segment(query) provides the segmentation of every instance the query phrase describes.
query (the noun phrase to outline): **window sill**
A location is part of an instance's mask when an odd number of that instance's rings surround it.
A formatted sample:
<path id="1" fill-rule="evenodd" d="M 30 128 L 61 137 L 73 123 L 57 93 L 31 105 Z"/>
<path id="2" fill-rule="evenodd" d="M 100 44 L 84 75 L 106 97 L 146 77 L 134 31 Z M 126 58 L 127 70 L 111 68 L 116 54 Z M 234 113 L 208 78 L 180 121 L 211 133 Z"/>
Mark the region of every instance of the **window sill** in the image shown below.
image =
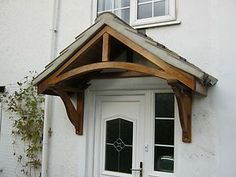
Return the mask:
<path id="1" fill-rule="evenodd" d="M 152 177 L 174 177 L 174 173 L 170 173 L 160 172 L 153 172 L 147 176 Z"/>
<path id="2" fill-rule="evenodd" d="M 158 23 L 149 24 L 139 25 L 133 25 L 133 28 L 138 29 L 148 28 L 159 27 L 168 26 L 177 25 L 181 24 L 181 21 L 175 20 L 173 21 L 164 22 Z"/>

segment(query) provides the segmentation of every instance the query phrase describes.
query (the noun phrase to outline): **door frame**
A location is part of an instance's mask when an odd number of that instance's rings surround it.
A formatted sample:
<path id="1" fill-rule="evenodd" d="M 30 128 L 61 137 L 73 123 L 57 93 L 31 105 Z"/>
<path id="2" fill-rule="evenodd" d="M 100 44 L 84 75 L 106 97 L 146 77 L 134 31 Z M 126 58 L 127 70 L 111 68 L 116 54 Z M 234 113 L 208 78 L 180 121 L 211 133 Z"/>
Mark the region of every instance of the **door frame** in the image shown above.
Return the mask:
<path id="1" fill-rule="evenodd" d="M 95 107 L 96 101 L 96 97 L 102 96 L 129 95 L 145 95 L 145 106 L 147 107 L 145 113 L 145 117 L 151 117 L 152 115 L 149 104 L 151 99 L 153 102 L 153 93 L 158 92 L 173 93 L 173 92 L 169 85 L 164 81 L 160 79 L 151 77 L 149 78 L 137 78 L 121 79 L 92 81 L 91 86 L 86 90 L 85 95 L 85 113 L 84 111 L 85 118 L 84 122 L 85 134 L 86 160 L 85 158 L 85 176 L 92 177 L 97 177 L 94 171 L 94 160 L 96 159 L 94 151 L 95 151 L 94 140 L 98 138 L 95 132 L 95 116 L 96 112 Z M 176 115 L 175 128 L 175 152 L 177 152 L 177 142 L 181 142 L 181 138 L 178 138 L 181 134 L 180 124 L 178 118 L 178 113 L 177 104 L 175 104 Z M 166 177 L 166 174 L 162 174 L 162 172 L 156 172 L 149 175 L 153 177 L 158 176 L 162 177 L 162 176 Z M 179 158 L 175 155 L 175 170 L 177 168 L 177 162 L 176 158 Z M 175 177 L 176 170 L 175 173 L 167 176 Z M 152 136 L 154 132 L 149 132 L 149 135 Z M 148 124 L 145 128 L 151 128 Z"/>
<path id="2" fill-rule="evenodd" d="M 135 94 L 129 95 L 131 94 L 127 94 L 125 95 L 110 95 L 98 96 L 96 102 L 96 115 L 100 116 L 95 119 L 95 125 L 96 139 L 94 140 L 95 146 L 94 151 L 95 155 L 95 159 L 100 159 L 101 164 L 95 160 L 94 161 L 94 170 L 97 177 L 97 174 L 101 174 L 105 175 L 112 176 L 122 175 L 122 177 L 131 177 L 132 175 L 133 174 L 128 174 L 116 172 L 111 172 L 103 170 L 104 168 L 105 157 L 104 153 L 105 149 L 104 145 L 105 141 L 105 132 L 106 126 L 101 124 L 105 123 L 104 122 L 104 121 L 111 120 L 115 118 L 120 116 L 126 120 L 133 122 L 133 144 L 132 159 L 133 163 L 132 164 L 132 168 L 137 168 L 139 159 L 143 158 L 141 153 L 143 149 L 137 146 L 138 144 L 142 144 L 143 143 L 139 140 L 144 138 L 142 138 L 138 139 L 137 137 L 143 136 L 144 132 L 144 131 L 141 126 L 144 122 L 144 112 L 145 108 L 143 107 L 143 109 L 137 111 L 140 111 L 137 120 L 131 117 L 127 116 L 123 114 L 117 114 L 113 116 L 102 119 L 100 114 L 102 110 L 101 107 L 103 102 L 134 102 L 142 104 L 140 106 L 145 106 L 144 100 L 145 96 L 144 94 Z"/>

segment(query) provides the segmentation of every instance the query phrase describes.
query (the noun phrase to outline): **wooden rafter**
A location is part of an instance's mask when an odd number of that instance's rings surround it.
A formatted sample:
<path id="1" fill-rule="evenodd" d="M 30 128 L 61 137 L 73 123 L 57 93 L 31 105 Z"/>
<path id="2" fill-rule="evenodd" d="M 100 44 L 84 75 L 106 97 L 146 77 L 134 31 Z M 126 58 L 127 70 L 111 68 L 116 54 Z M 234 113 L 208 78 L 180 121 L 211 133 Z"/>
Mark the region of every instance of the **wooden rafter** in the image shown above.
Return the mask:
<path id="1" fill-rule="evenodd" d="M 193 90 L 195 90 L 195 81 L 194 77 L 187 73 L 182 71 L 179 69 L 175 68 L 172 66 L 168 64 L 155 55 L 149 52 L 141 46 L 138 45 L 133 41 L 121 34 L 116 31 L 110 27 L 108 27 L 106 32 L 110 34 L 110 35 L 129 47 L 144 57 L 148 60 L 162 69 L 167 73 L 171 75 L 174 75 L 177 79 L 178 80 L 188 87 Z"/>
<path id="2" fill-rule="evenodd" d="M 103 29 L 96 34 L 95 35 L 95 36 L 90 39 L 85 45 L 81 47 L 81 49 L 77 52 L 64 64 L 54 73 L 54 76 L 58 76 L 59 75 L 67 68 L 75 62 L 78 58 L 80 56 L 84 53 L 86 52 L 94 46 L 99 40 L 100 39 L 102 38 L 103 34 L 107 31 L 107 27 L 104 27 Z"/>

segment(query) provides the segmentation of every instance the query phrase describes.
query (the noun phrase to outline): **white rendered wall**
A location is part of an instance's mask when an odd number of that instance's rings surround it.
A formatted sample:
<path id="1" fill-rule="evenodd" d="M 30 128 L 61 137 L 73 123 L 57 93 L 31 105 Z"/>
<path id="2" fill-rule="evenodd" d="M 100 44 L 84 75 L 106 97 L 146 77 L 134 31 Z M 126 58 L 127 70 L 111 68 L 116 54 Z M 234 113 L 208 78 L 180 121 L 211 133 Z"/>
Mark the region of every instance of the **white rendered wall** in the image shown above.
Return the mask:
<path id="1" fill-rule="evenodd" d="M 45 0 L 29 0 L 31 1 L 23 0 L 0 0 L 0 86 L 5 86 L 8 91 L 16 89 L 16 82 L 22 80 L 25 76 L 29 74 L 29 71 L 42 71 L 44 67 L 48 62 L 50 57 L 50 47 L 52 10 L 52 2 Z M 7 114 L 3 111 L 0 138 L 0 171 L 0 177 L 16 177 L 16 171 L 21 169 L 20 167 L 16 167 L 16 159 L 13 155 L 11 131 L 11 123 L 8 118 Z"/>
<path id="2" fill-rule="evenodd" d="M 53 102 L 51 121 L 52 136 L 49 139 L 48 165 L 48 169 L 47 174 L 51 177 L 84 177 L 85 165 L 85 147 L 86 143 L 85 139 L 86 135 L 82 136 L 75 135 L 75 131 L 66 114 L 65 108 L 62 102 L 59 98 L 54 98 Z M 57 54 L 74 41 L 76 37 L 92 24 L 91 21 L 91 2 L 82 0 L 60 0 L 59 16 L 57 33 L 58 37 Z"/>
<path id="3" fill-rule="evenodd" d="M 193 107 L 193 142 L 189 144 L 182 143 L 181 138 L 179 136 L 178 151 L 178 155 L 176 177 L 236 177 L 236 172 L 234 168 L 236 161 L 236 140 L 235 118 L 236 112 L 234 102 L 236 99 L 235 88 L 236 62 L 234 58 L 236 55 L 235 45 L 236 37 L 235 33 L 236 29 L 236 25 L 234 22 L 236 1 L 232 0 L 221 1 L 219 0 L 207 0 L 203 1 L 187 0 L 177 0 L 177 16 L 181 23 L 180 25 L 147 29 L 147 34 L 172 50 L 185 57 L 191 62 L 219 79 L 218 84 L 209 90 L 208 97 L 204 98 L 195 96 Z M 0 44 L 0 59 L 1 63 L 0 68 L 0 84 L 6 84 L 13 83 L 27 74 L 28 70 L 42 70 L 43 66 L 48 62 L 50 47 L 50 33 L 48 33 L 52 19 L 52 2 L 40 1 L 33 0 L 29 1 L 14 1 L 0 0 L 0 38 L 2 42 Z M 85 163 L 87 158 L 86 149 L 86 133 L 83 137 L 75 135 L 73 127 L 67 117 L 64 106 L 61 100 L 55 98 L 53 102 L 51 122 L 52 134 L 49 140 L 49 153 L 48 160 L 49 164 L 48 173 L 50 177 L 58 176 L 61 177 L 85 177 Z M 60 51 L 73 41 L 76 36 L 91 25 L 91 1 L 75 0 L 62 0 L 60 10 L 58 34 L 58 52 Z M 4 141 L 0 138 L 0 165 L 13 163 L 13 160 L 4 158 L 4 163 L 2 161 L 2 157 L 6 157 L 10 158 L 11 153 L 6 151 L 6 144 L 10 145 L 10 141 L 7 136 Z M 13 176 L 10 172 L 10 166 L 6 165 L 6 171 Z M 87 128 L 85 123 L 85 133 Z M 41 14 L 39 18 L 37 14 Z"/>
<path id="4" fill-rule="evenodd" d="M 236 63 L 235 58 L 236 53 L 234 41 L 236 40 L 236 24 L 233 22 L 236 12 L 233 8 L 236 7 L 236 1 L 229 0 L 225 1 L 216 0 L 206 1 L 192 1 L 178 1 L 178 19 L 182 21 L 182 24 L 178 26 L 160 28 L 147 30 L 147 34 L 151 36 L 171 49 L 185 57 L 191 62 L 218 78 L 219 82 L 213 88 L 209 89 L 208 97 L 204 98 L 195 97 L 193 108 L 193 141 L 190 145 L 181 144 L 180 152 L 184 158 L 180 159 L 180 164 L 177 176 L 188 177 L 188 176 L 205 177 L 235 177 L 236 175 L 234 168 L 236 161 L 236 155 L 235 151 L 236 147 L 236 132 L 235 125 L 236 121 L 235 116 L 236 115 L 235 102 L 236 97 L 235 90 Z"/>
<path id="5" fill-rule="evenodd" d="M 236 12 L 232 8 L 236 6 L 236 2 L 231 0 L 225 1 L 216 0 L 200 1 L 189 0 L 187 1 L 177 1 L 177 7 L 178 19 L 182 22 L 180 25 L 164 27 L 154 28 L 147 30 L 147 34 L 172 50 L 187 58 L 191 62 L 218 78 L 219 82 L 213 88 L 209 89 L 208 97 L 204 98 L 195 96 L 193 107 L 193 142 L 189 144 L 182 143 L 181 138 L 179 136 L 178 151 L 178 156 L 176 173 L 176 177 L 235 177 L 236 173 L 234 167 L 236 156 L 235 149 L 236 143 L 235 139 L 236 133 L 234 126 L 236 122 L 234 116 L 236 112 L 233 105 L 236 96 L 234 91 L 236 70 L 234 69 L 236 64 L 234 57 L 236 53 L 234 42 L 236 38 L 235 32 L 236 26 L 232 21 L 232 17 L 236 16 Z M 64 108 L 61 101 L 55 100 L 54 111 L 52 122 L 52 127 L 53 133 L 50 144 L 49 169 L 49 176 L 74 176 L 83 177 L 86 159 L 85 150 L 86 134 L 82 137 L 75 135 L 74 130 L 71 124 L 67 119 Z M 73 37 L 80 33 L 81 29 L 89 25 L 91 12 L 89 12 L 90 2 L 87 1 L 80 4 L 72 4 L 69 0 L 65 5 L 62 15 L 65 19 L 61 19 L 59 35 L 59 48 L 63 48 L 64 43 L 68 44 L 73 41 Z M 74 10 L 82 8 L 86 9 L 86 13 L 82 10 Z M 79 16 L 84 13 L 83 18 L 74 18 Z M 65 10 L 70 8 L 72 9 L 69 13 Z"/>
<path id="6" fill-rule="evenodd" d="M 177 1 L 177 7 L 178 19 L 182 22 L 180 25 L 147 29 L 147 34 L 172 50 L 187 58 L 191 62 L 218 78 L 219 82 L 213 88 L 209 89 L 208 97 L 204 98 L 195 96 L 193 107 L 193 142 L 189 144 L 182 143 L 181 138 L 179 138 L 178 149 L 178 155 L 176 177 L 235 177 L 236 173 L 233 167 L 236 161 L 236 155 L 235 151 L 236 141 L 234 141 L 236 134 L 236 129 L 233 127 L 236 122 L 234 116 L 236 112 L 233 105 L 236 96 L 234 91 L 236 70 L 234 69 L 236 64 L 234 57 L 236 53 L 234 42 L 236 38 L 235 32 L 236 26 L 232 21 L 232 17 L 236 16 L 236 12 L 232 9 L 236 6 L 236 2 L 231 0 L 223 1 L 218 0 L 198 1 L 191 0 L 185 1 Z M 51 163 L 56 161 L 60 166 L 49 168 L 51 176 L 58 174 L 62 176 L 76 176 L 83 177 L 84 173 L 83 169 L 85 161 L 84 157 L 84 144 L 86 136 L 78 137 L 74 134 L 73 129 L 65 114 L 63 106 L 58 107 L 63 103 L 58 102 L 57 109 L 52 123 L 55 131 L 51 139 L 50 151 L 56 151 L 50 154 Z M 78 18 L 75 24 L 68 22 L 74 27 L 64 25 L 60 33 L 64 33 L 64 40 L 70 43 L 72 38 L 71 34 L 76 34 L 76 24 L 80 24 L 89 23 L 89 11 L 87 16 L 82 19 Z M 88 8 L 90 4 L 87 2 L 82 5 Z M 78 16 L 79 10 L 71 16 Z M 56 141 L 57 137 L 60 138 L 60 143 Z M 57 151 L 58 146 L 63 154 Z M 64 126 L 59 125 L 58 121 Z M 68 35 L 68 40 L 65 39 Z"/>

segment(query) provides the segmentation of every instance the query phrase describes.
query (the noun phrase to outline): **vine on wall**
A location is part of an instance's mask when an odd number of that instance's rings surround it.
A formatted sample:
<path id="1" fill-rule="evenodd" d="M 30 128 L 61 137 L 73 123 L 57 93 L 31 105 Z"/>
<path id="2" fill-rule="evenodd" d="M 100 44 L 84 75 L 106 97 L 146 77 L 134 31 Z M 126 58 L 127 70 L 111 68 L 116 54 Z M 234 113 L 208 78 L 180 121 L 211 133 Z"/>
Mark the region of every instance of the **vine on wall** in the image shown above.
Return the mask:
<path id="1" fill-rule="evenodd" d="M 38 95 L 35 87 L 33 86 L 32 81 L 35 78 L 32 76 L 26 76 L 22 82 L 17 82 L 19 89 L 13 92 L 6 92 L 0 96 L 0 98 L 4 105 L 5 110 L 9 113 L 9 117 L 12 121 L 12 134 L 14 138 L 12 143 L 15 151 L 13 155 L 17 157 L 16 158 L 21 167 L 20 171 L 23 175 L 31 177 L 32 176 L 37 176 L 36 170 L 40 171 L 41 161 L 42 142 L 43 134 L 43 118 L 44 112 L 43 110 L 44 98 L 42 95 Z M 15 146 L 19 145 L 24 146 L 23 151 L 17 148 Z"/>

